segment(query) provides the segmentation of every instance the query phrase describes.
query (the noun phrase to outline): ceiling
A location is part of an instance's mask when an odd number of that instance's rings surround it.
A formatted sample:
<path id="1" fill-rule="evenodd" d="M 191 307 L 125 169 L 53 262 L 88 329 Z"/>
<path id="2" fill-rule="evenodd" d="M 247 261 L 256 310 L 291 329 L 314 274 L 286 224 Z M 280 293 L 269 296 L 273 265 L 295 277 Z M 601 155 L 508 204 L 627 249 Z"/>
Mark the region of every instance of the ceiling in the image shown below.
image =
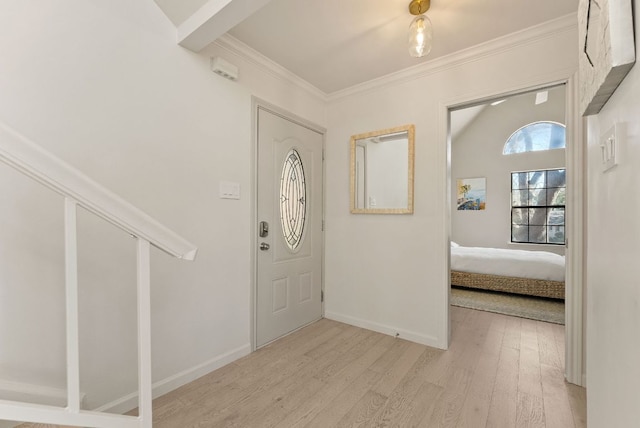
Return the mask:
<path id="1" fill-rule="evenodd" d="M 413 58 L 409 56 L 407 46 L 408 27 L 413 17 L 408 12 L 409 0 L 267 0 L 266 5 L 230 29 L 227 33 L 292 72 L 327 94 L 331 93 L 504 36 L 576 12 L 579 0 L 433 0 L 427 15 L 433 23 L 433 49 L 426 58 Z M 154 0 L 178 28 L 201 8 L 205 9 L 213 3 L 222 0 Z"/>
<path id="2" fill-rule="evenodd" d="M 487 101 L 486 103 L 458 109 L 451 111 L 450 130 L 452 142 L 471 124 L 482 114 L 490 108 L 504 103 L 508 103 L 510 111 L 521 112 L 522 103 L 529 103 L 532 107 L 549 102 L 557 106 L 564 106 L 565 100 L 565 85 L 554 86 L 512 95 L 494 100 Z M 539 95 L 545 95 L 538 99 Z M 521 100 L 519 105 L 517 100 Z"/>

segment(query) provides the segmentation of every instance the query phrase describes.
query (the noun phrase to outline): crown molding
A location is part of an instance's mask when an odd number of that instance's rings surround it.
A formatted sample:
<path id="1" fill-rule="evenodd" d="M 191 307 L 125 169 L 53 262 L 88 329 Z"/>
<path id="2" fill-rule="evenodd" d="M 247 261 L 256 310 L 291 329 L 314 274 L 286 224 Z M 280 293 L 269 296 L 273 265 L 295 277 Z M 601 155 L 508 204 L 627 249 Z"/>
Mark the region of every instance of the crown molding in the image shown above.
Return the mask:
<path id="1" fill-rule="evenodd" d="M 477 45 L 384 76 L 331 93 L 325 93 L 307 81 L 228 34 L 224 34 L 214 42 L 217 46 L 250 62 L 270 75 L 300 88 L 317 98 L 330 103 L 352 95 L 368 92 L 389 85 L 399 84 L 475 61 L 532 43 L 568 31 L 577 29 L 577 15 L 572 13 Z"/>
<path id="2" fill-rule="evenodd" d="M 375 79 L 327 94 L 327 102 L 333 102 L 345 97 L 374 90 L 389 85 L 404 83 L 427 75 L 436 73 L 468 63 L 474 62 L 486 57 L 494 55 L 553 36 L 560 33 L 577 29 L 577 14 L 569 14 L 528 28 L 441 57 Z"/>
<path id="3" fill-rule="evenodd" d="M 328 100 L 327 94 L 289 70 L 250 47 L 227 33 L 219 37 L 214 44 L 227 51 L 242 58 L 258 67 L 271 76 L 297 86 L 311 95 L 325 102 L 329 101 Z"/>

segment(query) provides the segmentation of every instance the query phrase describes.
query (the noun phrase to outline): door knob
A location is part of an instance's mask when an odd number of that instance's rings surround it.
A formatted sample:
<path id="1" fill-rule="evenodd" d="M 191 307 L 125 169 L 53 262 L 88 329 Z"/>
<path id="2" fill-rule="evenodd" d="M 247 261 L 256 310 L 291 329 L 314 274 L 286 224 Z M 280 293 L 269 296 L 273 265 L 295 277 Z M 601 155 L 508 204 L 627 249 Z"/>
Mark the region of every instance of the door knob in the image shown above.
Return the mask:
<path id="1" fill-rule="evenodd" d="M 270 247 L 270 245 L 264 242 L 263 241 L 260 245 L 260 250 L 265 251 L 267 251 Z"/>

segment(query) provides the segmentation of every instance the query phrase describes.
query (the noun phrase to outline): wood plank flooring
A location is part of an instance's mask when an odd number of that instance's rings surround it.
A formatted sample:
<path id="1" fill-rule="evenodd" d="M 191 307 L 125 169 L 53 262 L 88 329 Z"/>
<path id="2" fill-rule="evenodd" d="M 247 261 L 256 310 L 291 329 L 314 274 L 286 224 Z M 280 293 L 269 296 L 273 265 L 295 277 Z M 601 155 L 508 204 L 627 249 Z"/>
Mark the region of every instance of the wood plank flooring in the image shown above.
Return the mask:
<path id="1" fill-rule="evenodd" d="M 515 427 L 586 428 L 586 395 L 584 389 L 563 381 L 564 333 L 563 326 L 456 307 L 452 307 L 452 344 L 447 352 L 329 320 L 324 319 L 279 340 L 266 347 L 174 391 L 154 400 L 154 428 L 213 427 L 410 427 L 511 428 Z"/>

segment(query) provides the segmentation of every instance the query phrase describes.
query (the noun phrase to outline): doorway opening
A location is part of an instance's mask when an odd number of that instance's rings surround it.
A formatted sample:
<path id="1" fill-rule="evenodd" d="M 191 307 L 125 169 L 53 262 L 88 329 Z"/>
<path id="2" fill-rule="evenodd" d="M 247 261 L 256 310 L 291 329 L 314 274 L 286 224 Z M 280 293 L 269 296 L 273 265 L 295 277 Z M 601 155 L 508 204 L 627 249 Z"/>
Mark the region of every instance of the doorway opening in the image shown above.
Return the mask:
<path id="1" fill-rule="evenodd" d="M 253 349 L 260 347 L 320 319 L 323 314 L 323 270 L 324 240 L 323 236 L 324 196 L 324 170 L 323 163 L 324 129 L 254 98 L 255 130 L 255 184 L 254 275 L 253 300 L 254 304 L 253 321 Z"/>
<path id="2" fill-rule="evenodd" d="M 450 203 L 449 218 L 450 304 L 533 319 L 567 326 L 562 349 L 566 365 L 565 376 L 571 383 L 582 384 L 582 306 L 581 277 L 574 273 L 582 271 L 582 237 L 577 234 L 582 228 L 583 169 L 580 160 L 582 155 L 576 123 L 573 82 L 569 81 L 478 100 L 473 100 L 448 108 L 449 138 L 448 142 Z M 523 149 L 513 155 L 506 147 L 516 137 Z M 566 150 L 557 145 L 558 129 L 565 131 L 566 124 Z M 531 148 L 547 137 L 547 149 Z M 542 133 L 534 131 L 536 124 L 548 124 Z"/>

